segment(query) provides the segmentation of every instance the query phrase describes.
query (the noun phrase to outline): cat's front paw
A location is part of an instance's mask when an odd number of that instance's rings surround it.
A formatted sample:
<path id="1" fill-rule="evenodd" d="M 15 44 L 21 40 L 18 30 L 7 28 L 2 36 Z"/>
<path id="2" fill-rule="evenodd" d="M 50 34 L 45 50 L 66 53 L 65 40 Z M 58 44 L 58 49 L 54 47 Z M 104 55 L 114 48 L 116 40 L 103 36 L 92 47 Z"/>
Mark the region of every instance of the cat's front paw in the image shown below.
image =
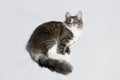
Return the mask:
<path id="1" fill-rule="evenodd" d="M 59 48 L 59 50 L 58 50 L 60 54 L 64 54 L 63 55 L 67 53 L 68 54 L 70 54 L 70 50 L 69 46 L 64 45 L 60 45 Z"/>
<path id="2" fill-rule="evenodd" d="M 65 48 L 61 48 L 59 52 L 60 53 L 64 55 L 66 52 Z"/>
<path id="3" fill-rule="evenodd" d="M 65 53 L 70 54 L 70 48 L 68 47 L 63 47 L 65 48 L 61 49 L 60 50 L 62 54 L 67 54 Z"/>
<path id="4" fill-rule="evenodd" d="M 70 48 L 68 47 L 67 46 L 65 52 L 69 54 L 70 54 Z"/>

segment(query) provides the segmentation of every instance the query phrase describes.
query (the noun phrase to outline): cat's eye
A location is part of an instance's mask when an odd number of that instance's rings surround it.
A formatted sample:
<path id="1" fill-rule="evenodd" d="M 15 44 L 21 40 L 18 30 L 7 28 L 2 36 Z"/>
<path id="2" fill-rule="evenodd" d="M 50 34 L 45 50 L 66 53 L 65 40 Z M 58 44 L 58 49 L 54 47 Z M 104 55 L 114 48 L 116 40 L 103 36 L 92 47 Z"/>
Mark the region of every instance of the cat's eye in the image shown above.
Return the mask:
<path id="1" fill-rule="evenodd" d="M 78 23 L 78 20 L 73 21 L 76 23 Z"/>
<path id="2" fill-rule="evenodd" d="M 70 23 L 71 21 L 69 18 L 68 22 Z"/>

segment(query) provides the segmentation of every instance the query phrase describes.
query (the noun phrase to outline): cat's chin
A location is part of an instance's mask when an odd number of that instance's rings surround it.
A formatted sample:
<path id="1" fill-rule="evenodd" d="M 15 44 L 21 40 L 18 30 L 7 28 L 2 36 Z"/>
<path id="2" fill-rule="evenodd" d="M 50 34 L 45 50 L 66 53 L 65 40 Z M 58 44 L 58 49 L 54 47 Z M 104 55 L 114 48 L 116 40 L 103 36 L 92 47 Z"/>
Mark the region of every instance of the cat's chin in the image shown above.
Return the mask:
<path id="1" fill-rule="evenodd" d="M 74 28 L 72 27 L 76 28 L 80 28 L 80 25 L 76 24 L 68 24 L 64 23 L 65 26 L 70 28 Z"/>
<path id="2" fill-rule="evenodd" d="M 66 27 L 74 29 L 80 29 L 80 26 L 78 25 L 66 25 Z"/>

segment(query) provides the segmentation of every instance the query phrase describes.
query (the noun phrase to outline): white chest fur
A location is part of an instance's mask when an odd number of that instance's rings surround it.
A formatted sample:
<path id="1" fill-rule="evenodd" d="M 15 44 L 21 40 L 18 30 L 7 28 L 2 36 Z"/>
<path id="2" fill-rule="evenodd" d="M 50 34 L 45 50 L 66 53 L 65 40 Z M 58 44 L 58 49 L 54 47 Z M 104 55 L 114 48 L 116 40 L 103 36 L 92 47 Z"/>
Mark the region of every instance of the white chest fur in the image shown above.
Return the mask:
<path id="1" fill-rule="evenodd" d="M 73 34 L 73 39 L 69 41 L 71 42 L 68 43 L 68 46 L 74 43 L 79 39 L 82 32 L 82 29 L 78 28 L 75 26 L 73 27 L 67 27 Z"/>

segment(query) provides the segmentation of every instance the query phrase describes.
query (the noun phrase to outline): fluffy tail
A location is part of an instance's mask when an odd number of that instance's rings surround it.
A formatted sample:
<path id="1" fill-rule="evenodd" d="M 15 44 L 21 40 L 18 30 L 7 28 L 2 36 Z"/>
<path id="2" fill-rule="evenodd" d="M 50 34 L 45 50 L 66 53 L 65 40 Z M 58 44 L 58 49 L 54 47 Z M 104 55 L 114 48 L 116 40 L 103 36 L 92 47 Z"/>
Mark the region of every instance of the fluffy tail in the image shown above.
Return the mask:
<path id="1" fill-rule="evenodd" d="M 40 58 L 38 62 L 39 66 L 48 68 L 49 69 L 52 71 L 53 71 L 66 75 L 72 72 L 72 66 L 68 63 L 65 61 L 61 61 L 48 58 L 47 59 L 43 58 Z"/>

